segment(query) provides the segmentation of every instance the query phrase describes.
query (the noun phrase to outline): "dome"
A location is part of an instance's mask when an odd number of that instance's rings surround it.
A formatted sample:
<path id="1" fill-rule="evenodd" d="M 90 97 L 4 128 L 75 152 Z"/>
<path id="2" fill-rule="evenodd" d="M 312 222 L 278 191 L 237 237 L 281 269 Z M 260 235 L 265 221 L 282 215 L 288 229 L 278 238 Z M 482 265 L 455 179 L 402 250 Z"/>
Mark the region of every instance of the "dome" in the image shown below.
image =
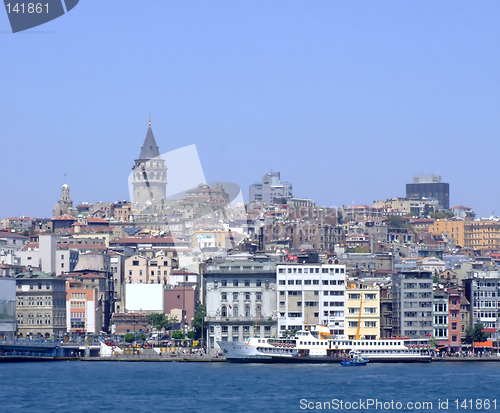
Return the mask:
<path id="1" fill-rule="evenodd" d="M 61 187 L 64 189 L 66 189 L 70 187 L 66 184 L 65 184 Z"/>

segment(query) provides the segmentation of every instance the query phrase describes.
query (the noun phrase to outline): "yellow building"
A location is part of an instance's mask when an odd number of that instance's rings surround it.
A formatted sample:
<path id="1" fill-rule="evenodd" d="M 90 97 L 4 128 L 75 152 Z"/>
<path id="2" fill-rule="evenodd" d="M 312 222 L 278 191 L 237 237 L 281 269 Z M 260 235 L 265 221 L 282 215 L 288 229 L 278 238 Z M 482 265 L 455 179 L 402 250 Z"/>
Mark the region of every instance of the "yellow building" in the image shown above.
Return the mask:
<path id="1" fill-rule="evenodd" d="M 222 229 L 198 229 L 193 231 L 191 239 L 192 244 L 192 248 L 200 247 L 200 249 L 207 248 L 226 248 L 226 232 Z"/>
<path id="2" fill-rule="evenodd" d="M 375 339 L 380 338 L 380 290 L 378 286 L 375 286 L 371 283 L 353 283 L 347 284 L 346 295 L 346 311 L 345 315 L 346 321 L 346 334 L 349 339 L 354 339 L 358 328 L 358 323 L 360 322 L 359 330 L 361 339 Z"/>
<path id="3" fill-rule="evenodd" d="M 500 222 L 489 220 L 479 220 L 475 221 L 465 221 L 464 226 L 464 247 L 468 248 L 477 249 L 496 248 L 500 248 Z"/>
<path id="4" fill-rule="evenodd" d="M 430 233 L 441 233 L 445 235 L 449 240 L 453 239 L 458 246 L 464 247 L 464 224 L 469 221 L 450 219 L 438 219 L 433 224 L 429 226 L 428 231 Z"/>

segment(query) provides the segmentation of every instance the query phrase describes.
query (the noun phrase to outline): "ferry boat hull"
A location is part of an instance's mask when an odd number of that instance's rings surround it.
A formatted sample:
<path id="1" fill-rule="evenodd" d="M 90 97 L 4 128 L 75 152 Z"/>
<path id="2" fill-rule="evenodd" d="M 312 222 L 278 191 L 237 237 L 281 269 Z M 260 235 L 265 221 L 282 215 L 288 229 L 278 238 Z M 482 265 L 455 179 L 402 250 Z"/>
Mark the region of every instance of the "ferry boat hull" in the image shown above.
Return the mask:
<path id="1" fill-rule="evenodd" d="M 231 363 L 304 363 L 313 364 L 340 363 L 345 359 L 341 356 L 331 355 L 300 355 L 297 351 L 291 350 L 290 353 L 282 354 L 264 354 L 256 347 L 244 342 L 227 342 L 217 341 L 218 344 L 224 353 L 226 360 Z M 377 363 L 425 363 L 431 361 L 431 356 L 426 356 L 419 354 L 412 355 L 408 354 L 402 355 L 379 355 L 365 354 L 361 352 L 362 357 L 369 360 L 370 364 Z"/>

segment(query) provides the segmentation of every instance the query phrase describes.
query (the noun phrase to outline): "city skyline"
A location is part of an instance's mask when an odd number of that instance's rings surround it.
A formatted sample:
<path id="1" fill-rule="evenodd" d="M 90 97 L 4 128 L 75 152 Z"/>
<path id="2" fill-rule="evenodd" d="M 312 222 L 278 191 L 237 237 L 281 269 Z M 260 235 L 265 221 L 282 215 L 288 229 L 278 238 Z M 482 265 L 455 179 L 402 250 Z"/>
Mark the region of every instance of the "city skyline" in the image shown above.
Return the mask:
<path id="1" fill-rule="evenodd" d="M 52 206 L 59 196 L 65 173 L 75 203 L 129 199 L 127 177 L 143 143 L 150 111 L 153 130 L 162 153 L 195 143 L 207 181 L 227 181 L 237 183 L 248 201 L 248 187 L 270 171 L 280 171 L 283 180 L 294 183 L 294 196 L 310 198 L 321 206 L 371 205 L 373 201 L 405 195 L 405 186 L 415 175 L 437 173 L 450 185 L 450 206 L 463 205 L 474 208 L 478 217 L 499 213 L 498 200 L 491 187 L 498 172 L 479 150 L 491 148 L 500 127 L 494 104 L 498 89 L 499 58 L 495 55 L 497 3 L 444 2 L 439 4 L 411 4 L 392 1 L 345 3 L 315 2 L 313 6 L 295 2 L 257 2 L 236 5 L 226 2 L 191 3 L 147 2 L 139 9 L 133 1 L 123 1 L 118 10 L 111 4 L 100 4 L 98 12 L 91 4 L 81 3 L 73 12 L 33 31 L 7 35 L 8 18 L 0 15 L 1 51 L 9 62 L 0 71 L 6 82 L 2 96 L 2 122 L 3 162 L 11 178 L 4 181 L 4 201 L 0 207 L 0 216 L 50 216 Z"/>

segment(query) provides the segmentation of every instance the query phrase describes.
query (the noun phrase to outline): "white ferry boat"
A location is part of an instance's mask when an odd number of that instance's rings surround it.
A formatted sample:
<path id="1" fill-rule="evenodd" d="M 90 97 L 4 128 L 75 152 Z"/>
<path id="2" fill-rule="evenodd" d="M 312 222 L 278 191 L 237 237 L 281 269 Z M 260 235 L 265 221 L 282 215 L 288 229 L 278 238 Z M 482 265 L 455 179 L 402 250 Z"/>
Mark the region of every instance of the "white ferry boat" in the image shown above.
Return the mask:
<path id="1" fill-rule="evenodd" d="M 361 357 L 367 359 L 371 362 L 431 362 L 431 355 L 430 348 L 423 344 L 418 346 L 405 344 L 406 338 L 396 338 L 372 340 L 358 339 L 360 340 L 330 338 L 329 329 L 323 326 L 316 326 L 311 330 L 299 330 L 293 338 L 262 338 L 254 337 L 245 342 L 235 342 L 221 341 L 217 342 L 229 362 L 254 363 L 337 363 L 343 360 L 345 355 L 353 350 L 359 353 Z"/>

